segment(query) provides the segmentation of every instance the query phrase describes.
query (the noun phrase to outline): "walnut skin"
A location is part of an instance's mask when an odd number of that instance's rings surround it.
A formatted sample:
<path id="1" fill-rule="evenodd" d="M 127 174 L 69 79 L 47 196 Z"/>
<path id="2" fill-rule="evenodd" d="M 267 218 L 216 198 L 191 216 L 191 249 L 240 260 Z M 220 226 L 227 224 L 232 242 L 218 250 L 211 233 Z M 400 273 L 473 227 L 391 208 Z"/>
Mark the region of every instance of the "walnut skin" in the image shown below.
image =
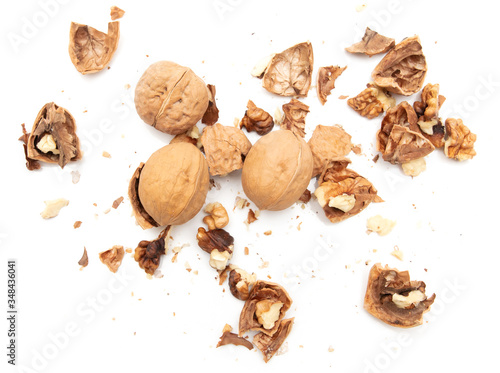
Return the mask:
<path id="1" fill-rule="evenodd" d="M 418 124 L 422 135 L 426 138 L 433 144 L 436 149 L 444 146 L 444 127 L 439 116 L 439 110 L 446 99 L 445 97 L 439 94 L 439 84 L 432 84 L 428 83 L 423 89 L 421 93 L 421 101 L 415 101 L 413 105 L 415 111 L 418 116 Z"/>
<path id="2" fill-rule="evenodd" d="M 261 210 L 279 211 L 289 207 L 297 201 L 307 187 L 312 176 L 313 160 L 310 148 L 302 138 L 287 130 L 270 131 L 270 133 L 262 137 L 255 143 L 246 157 L 241 176 L 243 189 L 247 197 Z"/>
<path id="3" fill-rule="evenodd" d="M 474 148 L 474 144 L 477 138 L 463 123 L 461 119 L 448 118 L 445 122 L 446 132 L 446 136 L 444 148 L 444 152 L 447 157 L 460 161 L 471 159 L 476 155 Z"/>
<path id="4" fill-rule="evenodd" d="M 369 83 L 366 89 L 353 98 L 348 99 L 347 104 L 353 109 L 361 115 L 369 119 L 373 119 L 379 116 L 383 112 L 394 106 L 396 101 L 383 89 L 373 84 Z"/>
<path id="5" fill-rule="evenodd" d="M 263 76 L 263 87 L 270 92 L 283 96 L 297 96 L 302 97 L 307 96 L 311 83 L 311 79 L 313 68 L 313 52 L 311 43 L 305 42 L 296 45 L 280 53 L 274 55 L 268 65 Z"/>
<path id="6" fill-rule="evenodd" d="M 346 156 L 352 149 L 351 136 L 344 131 L 341 126 L 329 126 L 317 125 L 308 143 L 312 153 L 314 163 L 312 176 L 314 177 L 320 175 L 329 161 L 332 159 Z"/>
<path id="7" fill-rule="evenodd" d="M 119 39 L 119 22 L 108 22 L 108 34 L 101 32 L 89 26 L 72 22 L 70 30 L 69 54 L 72 62 L 78 71 L 83 74 L 95 73 L 105 68 L 109 63 L 113 55 L 117 48 Z"/>
<path id="8" fill-rule="evenodd" d="M 201 143 L 206 156 L 209 167 L 210 175 L 215 176 L 223 176 L 228 174 L 243 167 L 244 158 L 248 153 L 252 145 L 241 129 L 228 126 L 224 126 L 219 123 L 214 125 L 204 128 L 201 138 Z"/>
<path id="9" fill-rule="evenodd" d="M 254 336 L 253 341 L 255 345 L 263 354 L 264 361 L 267 363 L 278 351 L 283 343 L 290 333 L 294 322 L 294 317 L 289 319 L 285 319 L 280 322 L 278 330 L 271 336 L 268 335 L 262 332 L 259 333 Z"/>
<path id="10" fill-rule="evenodd" d="M 422 88 L 427 70 L 427 66 L 425 57 L 422 51 L 422 46 L 418 36 L 414 36 L 405 39 L 388 52 L 373 71 L 372 76 L 374 83 L 390 92 L 408 96 L 418 92 Z"/>
<path id="11" fill-rule="evenodd" d="M 329 66 L 325 67 L 321 67 L 318 69 L 317 82 L 317 91 L 318 97 L 322 105 L 326 104 L 327 97 L 335 87 L 335 83 L 336 79 L 340 76 L 347 67 L 340 68 L 340 66 Z"/>
<path id="12" fill-rule="evenodd" d="M 283 319 L 286 312 L 291 306 L 292 300 L 284 288 L 277 284 L 270 282 L 258 280 L 254 285 L 250 294 L 244 305 L 240 315 L 239 326 L 239 337 L 251 330 L 256 330 L 268 335 L 272 335 L 278 330 L 280 323 Z M 258 304 L 263 301 L 268 301 L 272 303 L 281 303 L 282 305 L 279 311 L 279 314 L 272 327 L 268 329 L 264 328 L 262 324 L 258 320 L 256 313 L 258 312 Z"/>
<path id="13" fill-rule="evenodd" d="M 27 142 L 27 157 L 34 160 L 58 164 L 62 169 L 69 161 L 76 161 L 82 159 L 82 153 L 80 149 L 80 141 L 76 134 L 76 128 L 75 119 L 68 111 L 52 102 L 47 104 L 41 109 L 36 118 L 30 135 Z"/>
<path id="14" fill-rule="evenodd" d="M 271 115 L 265 111 L 259 108 L 250 100 L 249 100 L 247 105 L 247 109 L 245 115 L 242 119 L 240 124 L 240 128 L 245 127 L 248 132 L 254 131 L 262 136 L 268 133 L 273 129 L 274 125 L 274 121 Z"/>
<path id="15" fill-rule="evenodd" d="M 115 245 L 110 249 L 99 253 L 99 258 L 103 264 L 105 264 L 111 272 L 116 273 L 122 262 L 125 253 L 123 246 Z"/>
<path id="16" fill-rule="evenodd" d="M 305 137 L 305 118 L 309 112 L 309 106 L 293 98 L 289 103 L 283 105 L 284 118 L 280 126 L 283 129 L 290 130 L 303 138 Z"/>
<path id="17" fill-rule="evenodd" d="M 344 49 L 350 53 L 362 53 L 370 57 L 377 54 L 381 53 L 385 53 L 395 46 L 395 40 L 381 35 L 367 27 L 365 31 L 365 34 L 360 42 L 354 44 Z"/>
<path id="18" fill-rule="evenodd" d="M 135 251 L 134 256 L 135 261 L 138 262 L 141 269 L 144 269 L 147 274 L 152 275 L 154 274 L 160 263 L 161 257 L 166 254 L 167 240 L 168 242 L 171 226 L 167 226 L 160 234 L 157 239 L 150 241 L 145 241 L 147 240 L 140 241 Z"/>
<path id="19" fill-rule="evenodd" d="M 194 146 L 188 143 L 175 143 L 166 146 L 154 152 L 143 167 L 134 174 L 129 187 L 129 192 L 135 216 L 139 216 L 138 223 L 145 229 L 155 226 L 153 222 L 158 226 L 179 225 L 188 221 L 200 211 L 205 201 L 209 186 L 209 176 L 207 163 L 202 153 Z"/>
<path id="20" fill-rule="evenodd" d="M 169 61 L 160 61 L 149 66 L 140 79 L 135 89 L 135 105 L 138 114 L 144 122 L 163 132 L 173 135 L 184 133 L 194 126 L 204 115 L 209 105 L 209 91 L 203 81 L 190 69 Z"/>
<path id="21" fill-rule="evenodd" d="M 375 187 L 366 179 L 355 172 L 346 168 L 350 161 L 344 158 L 332 161 L 324 170 L 318 182 L 319 186 L 315 192 L 318 202 L 324 210 L 326 216 L 333 224 L 347 219 L 361 212 L 372 202 L 376 203 L 384 201 L 377 195 Z"/>
<path id="22" fill-rule="evenodd" d="M 428 311 L 435 299 L 435 294 L 429 297 L 425 296 L 425 283 L 421 281 L 410 281 L 410 277 L 408 271 L 400 272 L 387 266 L 383 267 L 377 262 L 370 271 L 364 303 L 364 308 L 371 314 L 380 320 L 392 326 L 404 328 L 408 328 L 417 326 L 423 324 L 423 314 Z"/>

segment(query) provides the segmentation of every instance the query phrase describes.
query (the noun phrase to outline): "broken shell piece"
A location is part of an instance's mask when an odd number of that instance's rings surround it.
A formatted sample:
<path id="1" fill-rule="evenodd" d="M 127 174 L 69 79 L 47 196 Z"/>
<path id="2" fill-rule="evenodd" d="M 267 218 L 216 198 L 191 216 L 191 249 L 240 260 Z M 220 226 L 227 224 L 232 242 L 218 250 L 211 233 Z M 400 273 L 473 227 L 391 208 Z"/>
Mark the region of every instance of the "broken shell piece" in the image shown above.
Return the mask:
<path id="1" fill-rule="evenodd" d="M 123 246 L 115 245 L 110 249 L 99 253 L 99 257 L 102 263 L 106 265 L 111 272 L 116 273 L 122 262 L 125 253 Z"/>
<path id="2" fill-rule="evenodd" d="M 293 98 L 289 103 L 283 105 L 284 118 L 282 123 L 280 125 L 282 129 L 290 130 L 297 135 L 301 136 L 303 139 L 305 136 L 305 119 L 309 111 L 309 106 Z"/>
<path id="3" fill-rule="evenodd" d="M 347 67 L 340 68 L 337 64 L 337 66 L 320 67 L 318 71 L 317 80 L 317 91 L 318 97 L 322 105 L 326 104 L 327 97 L 335 87 L 335 83 L 336 79 L 340 76 Z"/>
<path id="4" fill-rule="evenodd" d="M 369 232 L 376 232 L 380 236 L 384 236 L 390 233 L 396 224 L 396 222 L 389 219 L 384 218 L 379 215 L 371 217 L 367 220 L 367 228 Z"/>
<path id="5" fill-rule="evenodd" d="M 253 342 L 258 349 L 263 353 L 264 361 L 267 363 L 280 349 L 283 343 L 290 333 L 293 325 L 294 317 L 289 319 L 285 319 L 281 321 L 277 330 L 272 336 L 268 335 L 262 332 L 255 335 L 253 339 Z"/>
<path id="6" fill-rule="evenodd" d="M 361 41 L 352 45 L 344 49 L 350 53 L 362 53 L 371 57 L 372 56 L 381 53 L 385 53 L 395 46 L 395 40 L 381 35 L 367 27 Z"/>
<path id="7" fill-rule="evenodd" d="M 253 346 L 251 342 L 250 342 L 246 339 L 242 337 L 240 337 L 236 334 L 231 332 L 232 331 L 232 327 L 230 325 L 226 324 L 223 330 L 223 333 L 216 347 L 217 348 L 228 344 L 232 344 L 238 346 L 243 346 L 252 351 L 253 347 Z"/>
<path id="8" fill-rule="evenodd" d="M 53 200 L 45 201 L 44 202 L 46 206 L 44 210 L 42 211 L 40 215 L 41 215 L 43 219 L 48 219 L 56 217 L 59 213 L 61 209 L 69 204 L 69 201 L 63 198 Z"/>

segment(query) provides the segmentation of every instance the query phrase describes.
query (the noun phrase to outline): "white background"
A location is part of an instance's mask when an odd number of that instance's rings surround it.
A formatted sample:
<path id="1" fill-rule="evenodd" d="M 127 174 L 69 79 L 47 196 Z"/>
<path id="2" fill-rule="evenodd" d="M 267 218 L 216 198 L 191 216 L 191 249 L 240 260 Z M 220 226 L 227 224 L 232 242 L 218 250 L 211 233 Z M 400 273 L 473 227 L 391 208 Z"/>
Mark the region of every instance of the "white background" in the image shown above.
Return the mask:
<path id="1" fill-rule="evenodd" d="M 0 71 L 2 114 L 0 228 L 0 309 L 6 308 L 7 258 L 16 258 L 18 263 L 18 321 L 17 372 L 160 371 L 254 371 L 303 370 L 349 372 L 492 371 L 498 367 L 498 295 L 496 274 L 499 264 L 498 225 L 498 102 L 500 95 L 496 18 L 492 2 L 418 1 L 255 1 L 245 0 L 169 1 L 27 1 L 2 3 L 0 11 L 1 43 Z M 259 58 L 309 39 L 314 47 L 315 68 L 330 65 L 347 66 L 325 106 L 320 106 L 314 87 L 303 101 L 310 106 L 306 129 L 308 139 L 316 125 L 341 124 L 364 153 L 358 156 L 351 153 L 352 168 L 373 182 L 385 202 L 371 205 L 360 214 L 335 226 L 328 221 L 314 199 L 304 209 L 298 204 L 282 212 L 265 212 L 247 229 L 244 223 L 248 209 L 232 212 L 235 196 L 243 196 L 239 172 L 217 179 L 222 189 L 210 191 L 206 202 L 222 201 L 231 216 L 227 229 L 235 238 L 234 264 L 285 286 L 295 302 L 287 315 L 295 317 L 295 326 L 287 340 L 288 352 L 264 364 L 261 353 L 234 346 L 215 348 L 225 322 L 236 328 L 243 303 L 230 295 L 226 284 L 220 287 L 206 254 L 196 246 L 195 234 L 204 214 L 173 230 L 170 248 L 188 243 L 173 264 L 170 250 L 159 268 L 165 277 L 149 279 L 128 253 L 117 274 L 113 274 L 98 260 L 98 253 L 118 244 L 134 249 L 140 240 L 155 238 L 160 229 L 145 231 L 135 224 L 128 199 L 116 210 L 104 213 L 116 198 L 127 195 L 128 182 L 137 165 L 172 138 L 145 125 L 136 114 L 132 99 L 136 83 L 150 63 L 167 59 L 191 67 L 204 81 L 216 85 L 221 124 L 229 125 L 243 116 L 248 99 L 271 113 L 290 99 L 269 95 L 249 73 Z M 442 109 L 443 117 L 459 117 L 478 136 L 475 159 L 461 163 L 446 159 L 440 150 L 427 157 L 427 171 L 413 179 L 383 160 L 373 163 L 375 137 L 381 118 L 369 121 L 352 111 L 338 95 L 354 96 L 363 89 L 380 57 L 352 56 L 343 48 L 359 40 L 367 26 L 398 41 L 418 33 L 430 68 L 425 82 L 438 83 L 447 100 Z M 362 310 L 368 270 L 376 261 L 409 271 L 413 279 L 426 281 L 428 293 L 436 292 L 436 301 L 422 326 L 407 331 L 387 326 Z M 21 123 L 26 123 L 29 132 L 40 107 L 52 101 L 69 110 L 76 119 L 85 154 L 83 160 L 60 169 L 46 164 L 37 172 L 27 171 L 20 141 Z M 86 77 L 77 72 L 67 55 L 70 21 L 87 24 L 106 32 L 111 4 L 127 11 L 120 23 L 121 39 L 109 69 Z M 366 219 L 377 214 L 398 221 L 389 236 L 366 235 Z M 55 219 L 42 220 L 43 201 L 63 197 L 71 202 Z M 7 324 L 3 315 L 0 331 L 0 367 L 6 367 Z M 91 262 L 82 272 L 77 264 L 86 246 Z M 405 254 L 402 262 L 390 255 L 396 245 Z M 71 170 L 81 173 L 80 183 L 72 184 Z M 79 229 L 72 229 L 76 220 L 84 222 Z M 111 153 L 112 159 L 102 157 L 103 150 Z M 366 3 L 367 7 L 360 12 L 355 8 Z M 249 137 L 253 143 L 258 139 L 254 132 Z M 251 255 L 242 255 L 246 245 Z"/>

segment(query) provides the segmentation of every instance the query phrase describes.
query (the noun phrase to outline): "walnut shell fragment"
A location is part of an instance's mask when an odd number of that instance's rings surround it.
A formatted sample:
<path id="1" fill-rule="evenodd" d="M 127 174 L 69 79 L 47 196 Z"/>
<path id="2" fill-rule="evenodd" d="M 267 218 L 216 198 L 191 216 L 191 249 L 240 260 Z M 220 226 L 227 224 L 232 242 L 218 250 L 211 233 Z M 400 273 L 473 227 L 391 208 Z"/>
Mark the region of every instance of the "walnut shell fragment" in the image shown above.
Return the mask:
<path id="1" fill-rule="evenodd" d="M 371 56 L 382 53 L 385 53 L 395 46 L 395 39 L 389 38 L 379 34 L 367 27 L 361 41 L 352 45 L 344 49 L 350 53 L 357 54 L 361 53 L 371 57 Z"/>
<path id="2" fill-rule="evenodd" d="M 353 98 L 348 99 L 347 104 L 353 109 L 361 115 L 369 119 L 373 119 L 377 117 L 382 113 L 395 106 L 396 101 L 386 90 L 371 83 L 368 83 L 366 89 Z"/>
<path id="3" fill-rule="evenodd" d="M 289 103 L 283 105 L 284 118 L 280 126 L 283 129 L 290 130 L 303 138 L 305 137 L 305 119 L 309 111 L 309 106 L 293 98 Z"/>
<path id="4" fill-rule="evenodd" d="M 125 252 L 123 246 L 115 245 L 110 249 L 99 253 L 99 258 L 103 264 L 105 264 L 111 272 L 116 273 L 122 262 Z"/>
<path id="5" fill-rule="evenodd" d="M 204 115 L 209 105 L 209 97 L 210 93 L 202 79 L 200 78 L 190 69 L 170 61 L 159 61 L 149 66 L 141 77 L 136 87 L 134 99 L 137 113 L 144 122 L 163 132 L 173 135 L 184 133 L 193 127 Z"/>
<path id="6" fill-rule="evenodd" d="M 248 348 L 246 349 L 252 350 L 253 346 L 251 342 L 244 338 L 239 336 L 236 334 L 231 332 L 232 328 L 228 325 L 226 324 L 223 330 L 223 333 L 218 343 L 217 344 L 216 348 L 226 345 L 231 344 L 238 346 L 242 346 Z"/>
<path id="7" fill-rule="evenodd" d="M 418 35 L 404 39 L 388 52 L 376 67 L 372 73 L 372 78 L 375 84 L 386 89 L 387 91 L 407 96 L 411 95 L 418 92 L 422 88 L 427 70 L 427 66 L 425 57 L 422 51 L 422 46 Z"/>
<path id="8" fill-rule="evenodd" d="M 239 337 L 251 330 L 255 330 L 260 331 L 267 335 L 272 335 L 276 333 L 285 314 L 292 304 L 292 300 L 284 288 L 277 284 L 261 280 L 257 280 L 254 285 L 250 294 L 244 305 L 240 315 L 239 326 Z"/>
<path id="9" fill-rule="evenodd" d="M 138 191 L 140 175 L 145 164 L 141 162 L 139 166 L 135 171 L 129 183 L 128 193 L 131 204 L 133 208 L 133 213 L 135 218 L 137 222 L 143 229 L 147 229 L 155 227 L 158 227 L 158 223 L 147 213 L 144 207 L 140 201 Z"/>
<path id="10" fill-rule="evenodd" d="M 384 160 L 393 164 L 404 163 L 426 156 L 435 149 L 431 142 L 422 135 L 417 123 L 417 115 L 412 107 L 405 100 L 395 107 L 390 109 L 382 121 L 381 128 L 377 133 L 377 150 L 381 152 Z"/>
<path id="11" fill-rule="evenodd" d="M 351 162 L 345 158 L 331 161 L 324 170 L 318 182 L 319 186 L 314 193 L 326 216 L 332 223 L 340 222 L 360 213 L 372 202 L 376 203 L 384 201 L 377 195 L 375 187 L 365 178 L 361 176 L 354 171 L 347 169 L 347 165 Z"/>
<path id="12" fill-rule="evenodd" d="M 228 126 L 224 126 L 219 123 L 212 126 L 205 127 L 201 137 L 201 143 L 207 159 L 210 175 L 214 176 L 218 175 L 221 176 L 229 174 L 231 172 L 242 168 L 244 159 L 250 150 L 252 145 L 242 130 L 238 128 Z"/>
<path id="13" fill-rule="evenodd" d="M 313 68 L 313 52 L 311 42 L 303 42 L 287 49 L 281 53 L 275 54 L 267 66 L 263 78 L 263 87 L 270 92 L 283 96 L 297 96 L 302 97 L 307 96 L 311 83 L 311 79 Z"/>
<path id="14" fill-rule="evenodd" d="M 262 332 L 255 335 L 253 339 L 253 342 L 258 349 L 263 353 L 264 361 L 267 363 L 278 351 L 283 343 L 290 333 L 294 322 L 294 317 L 289 319 L 285 319 L 280 322 L 279 327 L 275 333 L 271 336 L 266 334 Z"/>
<path id="15" fill-rule="evenodd" d="M 417 326 L 423 324 L 423 314 L 429 310 L 435 299 L 435 293 L 428 297 L 425 294 L 426 283 L 419 281 L 410 281 L 409 272 L 390 268 L 388 266 L 382 267 L 379 262 L 371 268 L 368 280 L 367 288 L 364 301 L 364 308 L 371 314 L 380 320 L 395 327 L 408 328 Z"/>
<path id="16" fill-rule="evenodd" d="M 335 87 L 335 83 L 336 79 L 340 76 L 347 67 L 340 68 L 337 64 L 337 66 L 333 66 L 321 67 L 318 69 L 317 82 L 317 91 L 318 97 L 322 105 L 326 104 L 327 97 Z"/>
<path id="17" fill-rule="evenodd" d="M 27 154 L 30 159 L 44 162 L 57 164 L 62 168 L 71 161 L 76 161 L 82 159 L 82 153 L 80 149 L 80 142 L 76 132 L 76 126 L 75 119 L 68 111 L 52 102 L 46 104 L 39 112 L 36 118 L 30 135 L 27 144 Z"/>
<path id="18" fill-rule="evenodd" d="M 89 26 L 72 22 L 70 30 L 69 54 L 72 62 L 78 71 L 83 74 L 95 73 L 104 69 L 109 63 L 118 46 L 119 36 L 119 22 L 108 22 L 108 34 L 104 33 Z"/>
<path id="19" fill-rule="evenodd" d="M 88 254 L 86 249 L 84 246 L 84 252 L 81 258 L 78 262 L 79 265 L 83 268 L 85 268 L 88 264 L 89 263 Z"/>
<path id="20" fill-rule="evenodd" d="M 41 168 L 41 166 L 39 162 L 33 159 L 29 158 L 28 154 L 28 150 L 27 146 L 30 134 L 26 132 L 25 123 L 21 124 L 22 128 L 23 134 L 19 139 L 23 144 L 23 147 L 25 156 L 26 164 L 26 168 L 30 171 L 32 171 L 37 170 Z"/>
<path id="21" fill-rule="evenodd" d="M 207 125 L 210 126 L 214 124 L 218 121 L 219 117 L 219 111 L 217 107 L 215 97 L 216 93 L 216 89 L 214 85 L 208 84 L 207 87 L 209 94 L 209 99 L 208 106 L 202 118 L 202 123 Z"/>
<path id="22" fill-rule="evenodd" d="M 146 240 L 140 241 L 134 253 L 134 260 L 139 263 L 139 267 L 145 271 L 148 275 L 153 275 L 158 268 L 160 263 L 161 257 L 166 254 L 166 250 L 169 237 L 170 236 L 171 226 L 167 226 L 159 235 L 158 238 L 152 241 L 148 241 Z"/>
<path id="23" fill-rule="evenodd" d="M 446 132 L 446 136 L 444 148 L 444 152 L 447 157 L 460 161 L 471 159 L 476 155 L 476 151 L 474 150 L 474 146 L 477 136 L 471 132 L 463 123 L 461 119 L 448 118 L 445 122 Z"/>
<path id="24" fill-rule="evenodd" d="M 254 131 L 262 136 L 267 134 L 273 129 L 274 125 L 274 121 L 271 115 L 262 109 L 258 108 L 250 99 L 247 104 L 247 109 L 243 118 L 240 123 L 240 128 L 245 127 L 248 132 Z"/>
<path id="25" fill-rule="evenodd" d="M 329 126 L 317 125 L 308 143 L 312 153 L 314 163 L 312 176 L 314 177 L 320 175 L 330 160 L 333 159 L 346 156 L 351 150 L 353 146 L 351 142 L 351 137 L 348 133 L 344 131 L 342 127 L 337 125 L 333 126 Z"/>
<path id="26" fill-rule="evenodd" d="M 125 11 L 116 6 L 111 6 L 110 11 L 110 15 L 112 20 L 114 20 L 119 19 L 123 17 L 125 13 Z"/>
<path id="27" fill-rule="evenodd" d="M 419 128 L 423 136 L 427 138 L 436 148 L 444 147 L 444 139 L 445 129 L 439 117 L 439 110 L 446 99 L 445 97 L 439 94 L 439 84 L 432 84 L 428 83 L 423 89 L 421 93 L 421 101 L 415 101 L 413 107 L 418 117 L 418 122 Z"/>

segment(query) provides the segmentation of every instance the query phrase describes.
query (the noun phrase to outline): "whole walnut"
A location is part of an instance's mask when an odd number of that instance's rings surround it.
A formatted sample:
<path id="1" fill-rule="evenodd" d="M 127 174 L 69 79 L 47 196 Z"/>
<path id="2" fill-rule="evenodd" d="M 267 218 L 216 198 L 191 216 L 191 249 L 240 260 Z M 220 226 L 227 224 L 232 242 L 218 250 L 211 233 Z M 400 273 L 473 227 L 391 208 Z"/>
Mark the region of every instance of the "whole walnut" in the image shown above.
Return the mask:
<path id="1" fill-rule="evenodd" d="M 197 147 L 189 143 L 180 143 L 167 145 L 153 153 L 145 165 L 141 165 L 134 175 L 130 183 L 129 192 L 137 221 L 145 229 L 155 226 L 178 225 L 185 223 L 195 216 L 201 209 L 205 201 L 209 186 L 208 164 L 203 155 Z"/>
<path id="2" fill-rule="evenodd" d="M 209 94 L 206 84 L 190 69 L 169 61 L 162 61 L 152 64 L 144 73 L 136 86 L 135 95 L 135 104 L 137 112 L 143 121 L 161 131 L 173 135 L 184 133 L 194 126 L 202 118 L 208 107 L 209 101 Z"/>
<path id="3" fill-rule="evenodd" d="M 242 185 L 245 193 L 251 201 L 255 203 L 260 210 L 282 210 L 289 207 L 299 199 L 306 189 L 312 176 L 313 164 L 312 152 L 306 142 L 299 136 L 288 130 L 273 131 L 259 139 L 250 150 L 244 162 L 242 173 Z"/>

